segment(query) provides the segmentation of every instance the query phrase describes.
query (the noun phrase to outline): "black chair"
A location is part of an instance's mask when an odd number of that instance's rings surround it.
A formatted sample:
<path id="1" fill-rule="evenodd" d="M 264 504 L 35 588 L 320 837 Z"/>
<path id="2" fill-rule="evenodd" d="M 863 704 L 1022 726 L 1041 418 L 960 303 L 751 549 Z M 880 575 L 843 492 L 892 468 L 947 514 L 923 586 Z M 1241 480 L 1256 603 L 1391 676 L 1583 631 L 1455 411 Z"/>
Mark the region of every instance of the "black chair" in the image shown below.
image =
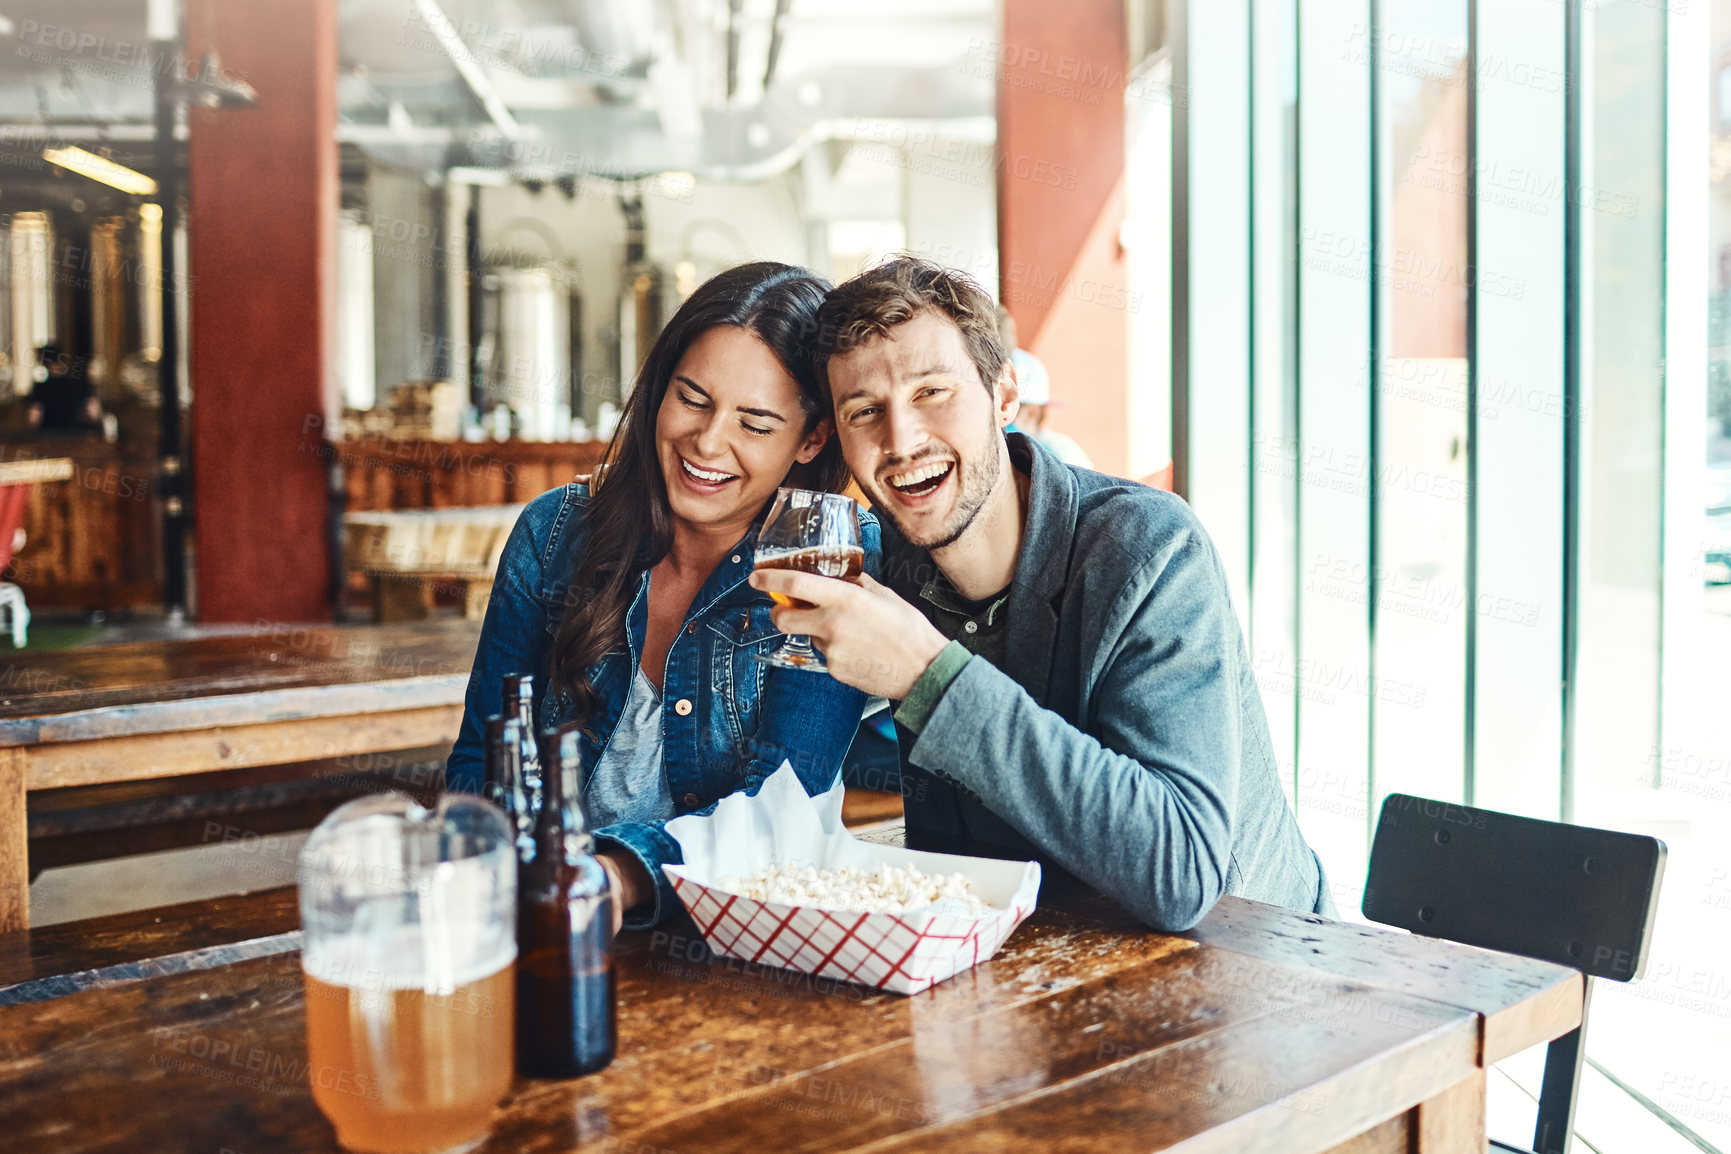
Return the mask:
<path id="1" fill-rule="evenodd" d="M 1588 998 L 1593 976 L 1630 982 L 1644 971 L 1667 849 L 1659 839 L 1527 818 L 1401 794 L 1390 794 L 1383 803 L 1370 860 L 1362 910 L 1369 920 L 1426 935 L 1557 963 L 1583 971 Z M 1570 1137 L 1583 1053 L 1586 1005 L 1580 1027 L 1548 1045 L 1533 1147 L 1536 1154 L 1564 1154 Z M 1521 1149 L 1492 1141 L 1495 1150 Z"/>

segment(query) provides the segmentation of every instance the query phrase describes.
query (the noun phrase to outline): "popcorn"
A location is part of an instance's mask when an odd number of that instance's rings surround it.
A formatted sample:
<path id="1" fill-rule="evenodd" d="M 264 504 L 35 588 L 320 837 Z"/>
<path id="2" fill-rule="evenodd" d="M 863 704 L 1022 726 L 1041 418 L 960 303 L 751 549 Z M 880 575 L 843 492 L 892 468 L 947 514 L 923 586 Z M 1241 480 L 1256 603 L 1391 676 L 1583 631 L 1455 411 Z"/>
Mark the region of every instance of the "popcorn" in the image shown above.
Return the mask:
<path id="1" fill-rule="evenodd" d="M 683 863 L 661 867 L 711 951 L 717 955 L 901 994 L 916 994 L 992 957 L 1036 907 L 1041 874 L 1039 863 L 933 853 L 864 842 L 851 835 L 841 821 L 844 786 L 839 780 L 823 794 L 813 798 L 786 761 L 752 795 L 741 791 L 722 799 L 710 814 L 675 817 L 664 829 L 681 847 Z"/>
<path id="2" fill-rule="evenodd" d="M 881 863 L 874 871 L 848 866 L 826 869 L 790 862 L 769 866 L 748 877 L 722 876 L 714 885 L 718 889 L 758 901 L 847 912 L 898 914 L 944 902 L 946 911 L 973 918 L 993 911 L 993 907 L 973 893 L 966 875 L 956 872 L 945 875 L 927 874 L 911 864 L 900 868 Z"/>

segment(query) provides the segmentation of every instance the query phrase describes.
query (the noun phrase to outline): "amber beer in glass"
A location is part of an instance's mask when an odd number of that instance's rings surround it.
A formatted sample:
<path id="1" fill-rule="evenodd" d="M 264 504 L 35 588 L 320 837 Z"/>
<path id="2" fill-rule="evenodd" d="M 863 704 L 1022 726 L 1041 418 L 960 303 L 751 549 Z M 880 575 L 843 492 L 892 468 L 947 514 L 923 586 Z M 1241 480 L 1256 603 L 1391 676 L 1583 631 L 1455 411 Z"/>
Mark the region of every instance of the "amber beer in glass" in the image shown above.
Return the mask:
<path id="1" fill-rule="evenodd" d="M 462 975 L 449 993 L 421 988 L 370 988 L 328 983 L 305 973 L 308 1029 L 308 1059 L 314 1099 L 348 1150 L 371 1152 L 419 1152 L 458 1149 L 486 1133 L 495 1105 L 510 1090 L 514 964 L 509 961 L 483 975 Z"/>
<path id="2" fill-rule="evenodd" d="M 495 1106 L 509 1091 L 513 1073 L 516 859 L 513 831 L 499 808 L 479 798 L 448 794 L 433 811 L 397 794 L 361 798 L 338 809 L 312 834 L 301 854 L 300 880 L 309 1080 L 315 1102 L 334 1126 L 340 1145 L 363 1154 L 421 1154 L 468 1149 L 486 1136 Z"/>
<path id="3" fill-rule="evenodd" d="M 783 488 L 776 493 L 759 534 L 754 553 L 755 570 L 796 570 L 858 583 L 864 567 L 864 552 L 861 540 L 857 504 L 847 495 Z M 803 636 L 791 635 L 772 653 L 755 655 L 757 660 L 772 666 L 827 672 L 823 659 Z M 809 607 L 802 601 L 773 592 L 770 598 L 785 606 Z"/>

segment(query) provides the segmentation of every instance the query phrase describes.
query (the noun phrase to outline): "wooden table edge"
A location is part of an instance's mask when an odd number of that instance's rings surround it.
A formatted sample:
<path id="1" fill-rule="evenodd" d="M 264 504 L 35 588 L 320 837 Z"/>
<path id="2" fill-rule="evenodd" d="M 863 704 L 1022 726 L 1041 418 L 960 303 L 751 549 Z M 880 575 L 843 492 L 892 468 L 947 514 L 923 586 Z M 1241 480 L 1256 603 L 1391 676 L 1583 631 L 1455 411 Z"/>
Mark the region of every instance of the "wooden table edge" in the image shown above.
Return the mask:
<path id="1" fill-rule="evenodd" d="M 1333 960 L 1350 959 L 1351 950 L 1339 947 L 1350 938 L 1388 941 L 1397 960 L 1410 951 L 1409 943 L 1423 943 L 1424 951 L 1452 956 L 1452 960 L 1467 965 L 1501 962 L 1508 970 L 1521 972 L 1511 988 L 1524 985 L 1525 991 L 1492 1004 L 1482 999 L 1460 999 L 1439 983 L 1433 990 L 1415 982 L 1390 981 L 1347 965 L 1334 965 L 1328 970 L 1343 979 L 1400 992 L 1477 1013 L 1481 1021 L 1481 1064 L 1486 1066 L 1568 1032 L 1580 1024 L 1585 990 L 1580 970 L 1516 954 L 1412 934 L 1378 925 L 1343 921 L 1227 896 L 1194 928 L 1180 935 L 1203 944 L 1267 958 L 1279 949 L 1312 943 L 1330 948 Z M 1271 930 L 1262 924 L 1271 910 L 1292 921 Z M 1248 947 L 1253 943 L 1268 946 L 1263 952 Z"/>
<path id="2" fill-rule="evenodd" d="M 0 486 L 35 484 L 69 480 L 74 476 L 75 462 L 71 457 L 51 457 L 22 459 L 0 462 Z"/>
<path id="3" fill-rule="evenodd" d="M 1506 1008 L 1494 1016 L 1481 1014 L 1481 1065 L 1486 1068 L 1533 1047 L 1556 1039 L 1581 1025 L 1585 1013 L 1586 979 L 1580 971 L 1570 970 L 1566 979 Z"/>
<path id="4" fill-rule="evenodd" d="M 61 713 L 0 720 L 0 748 L 21 748 L 179 732 L 203 728 L 350 715 L 372 711 L 357 709 L 352 700 L 357 693 L 373 693 L 402 699 L 397 708 L 462 704 L 469 680 L 469 673 L 449 673 L 348 683 L 273 689 L 170 700 L 139 705 L 111 705 Z"/>
<path id="5" fill-rule="evenodd" d="M 464 707 L 460 701 L 287 719 L 257 719 L 250 722 L 186 731 L 174 730 L 18 747 L 8 751 L 24 769 L 26 789 L 32 791 L 271 765 L 439 745 L 456 738 Z"/>
<path id="6" fill-rule="evenodd" d="M 211 969 L 257 958 L 292 952 L 302 948 L 302 931 L 297 929 L 226 944 L 196 948 L 60 974 L 44 975 L 0 986 L 0 1007 L 38 1002 L 165 976 Z"/>
<path id="7" fill-rule="evenodd" d="M 1435 1002 L 1407 992 L 1366 986 L 1365 990 L 1398 1003 L 1437 1005 L 1443 1010 L 1432 1025 L 1393 1051 L 1346 1066 L 1325 1082 L 1264 1103 L 1201 1133 L 1191 1135 L 1159 1150 L 1189 1154 L 1234 1154 L 1245 1149 L 1276 1149 L 1294 1154 L 1327 1154 L 1385 1121 L 1417 1113 L 1434 1102 L 1448 1101 L 1451 1094 L 1483 1072 L 1474 1062 L 1478 1049 L 1478 1015 L 1470 1009 Z M 1202 1035 L 1185 1035 L 1153 1048 L 1102 1065 L 1058 1084 L 1044 1085 L 977 1108 L 939 1124 L 926 1125 L 835 1149 L 850 1154 L 946 1149 L 946 1137 L 964 1138 L 969 1130 L 989 1129 L 993 1119 L 1048 1099 L 1089 1092 L 1094 1083 L 1112 1079 L 1141 1064 L 1160 1061 L 1166 1053 L 1202 1042 Z M 1450 1055 L 1450 1061 L 1436 1066 L 1434 1075 L 1416 1085 L 1392 1107 L 1377 1106 L 1331 1126 L 1323 1122 L 1313 1125 L 1302 1146 L 1291 1146 L 1289 1133 L 1279 1134 L 1281 1145 L 1267 1145 L 1267 1130 L 1294 1116 L 1292 1101 L 1324 1091 L 1324 1098 L 1344 1082 L 1380 1084 L 1390 1055 L 1428 1070 L 1419 1052 L 1438 1048 Z M 1263 1019 L 1278 1017 L 1281 1011 L 1271 1010 L 1234 1023 L 1232 1030 L 1247 1030 Z M 733 1097 L 743 1101 L 779 1092 L 773 1086 Z M 1028 999 L 1035 1003 L 1049 994 Z M 653 1131 L 644 1137 L 653 1144 Z"/>
<path id="8" fill-rule="evenodd" d="M 1401 1100 L 1406 1103 L 1384 1113 L 1378 1109 L 1361 1122 L 1350 1123 L 1333 1134 L 1312 1138 L 1313 1144 L 1297 1150 L 1282 1144 L 1279 1149 L 1296 1154 L 1328 1154 L 1386 1122 L 1406 1115 L 1413 1130 L 1423 1122 L 1423 1112 L 1439 1103 L 1452 1103 L 1459 1088 L 1483 1076 L 1483 1066 L 1468 1064 L 1438 1067 L 1436 1076 Z M 1174 1151 L 1219 1151 L 1223 1154 L 1235 1154 L 1239 1150 L 1271 1147 L 1245 1145 L 1247 1136 L 1253 1136 L 1286 1109 L 1284 1098 L 1219 1128 L 1168 1148 Z M 1463 1051 L 1460 1057 L 1475 1057 L 1479 1051 L 1479 1014 L 1463 1007 L 1452 1007 L 1460 1017 L 1440 1024 L 1426 1034 L 1430 1044 L 1444 1049 L 1457 1048 Z M 1350 1080 L 1368 1080 L 1375 1084 L 1386 1079 L 1387 1053 L 1374 1060 L 1364 1060 L 1340 1072 L 1326 1087 L 1331 1093 Z M 1476 1145 L 1455 1147 L 1441 1154 L 1477 1154 L 1484 1150 L 1482 1104 Z M 1414 1144 L 1412 1154 L 1439 1154 L 1435 1145 Z M 1390 990 L 1385 993 L 1418 1001 L 1429 1001 L 1416 995 Z M 1418 1060 L 1402 1054 L 1409 1062 Z"/>

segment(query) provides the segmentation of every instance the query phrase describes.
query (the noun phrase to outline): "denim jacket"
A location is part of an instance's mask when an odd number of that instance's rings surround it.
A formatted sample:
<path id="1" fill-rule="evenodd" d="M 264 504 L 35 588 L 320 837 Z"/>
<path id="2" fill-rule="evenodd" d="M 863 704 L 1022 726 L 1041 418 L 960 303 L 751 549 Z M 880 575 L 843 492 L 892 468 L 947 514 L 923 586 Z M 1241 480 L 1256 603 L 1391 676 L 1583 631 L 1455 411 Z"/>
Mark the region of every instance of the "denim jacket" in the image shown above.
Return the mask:
<path id="1" fill-rule="evenodd" d="M 786 759 L 811 795 L 831 788 L 859 724 L 866 696 L 824 674 L 768 667 L 751 659 L 782 641 L 770 618 L 771 599 L 747 586 L 760 519 L 702 585 L 667 656 L 662 692 L 662 729 L 665 773 L 678 815 L 707 812 L 723 797 L 741 790 L 753 793 Z M 503 551 L 476 653 L 460 732 L 447 764 L 447 788 L 478 793 L 484 777 L 484 718 L 499 713 L 501 677 L 510 672 L 535 673 L 537 723 L 548 729 L 575 715 L 569 694 L 548 692 L 551 648 L 576 566 L 590 497 L 588 485 L 571 483 L 535 498 L 521 514 Z M 649 571 L 642 570 L 622 642 L 588 670 L 602 705 L 587 721 L 583 749 L 583 787 L 610 739 L 628 696 L 646 633 Z M 680 847 L 658 823 L 616 823 L 593 831 L 599 842 L 637 855 L 657 887 L 654 900 L 627 917 L 626 928 L 644 928 L 675 912 L 681 905 L 659 866 L 682 862 Z M 868 573 L 879 574 L 880 538 L 877 520 L 863 509 L 859 517 Z"/>

